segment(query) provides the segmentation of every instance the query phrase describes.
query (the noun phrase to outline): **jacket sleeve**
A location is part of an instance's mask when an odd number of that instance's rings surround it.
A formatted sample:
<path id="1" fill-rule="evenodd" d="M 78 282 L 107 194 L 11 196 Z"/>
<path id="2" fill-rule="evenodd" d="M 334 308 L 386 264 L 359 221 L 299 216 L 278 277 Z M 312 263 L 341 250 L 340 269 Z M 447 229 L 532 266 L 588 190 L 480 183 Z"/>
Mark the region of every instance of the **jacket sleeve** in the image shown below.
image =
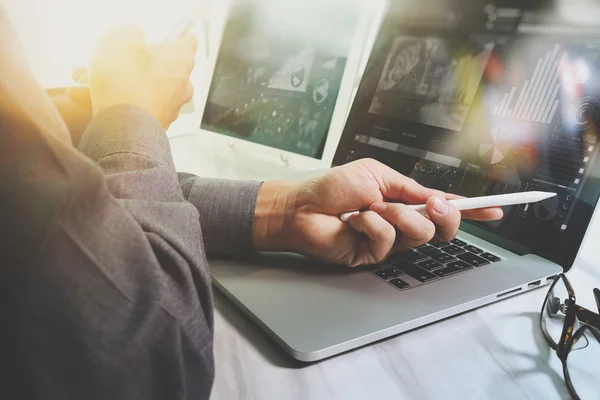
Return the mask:
<path id="1" fill-rule="evenodd" d="M 81 141 L 79 152 L 69 144 L 44 133 L 21 113 L 0 113 L 0 308 L 3 318 L 0 340 L 1 351 L 0 374 L 3 388 L 24 398 L 75 399 L 153 399 L 208 398 L 214 375 L 212 348 L 213 330 L 212 298 L 197 209 L 185 200 L 174 168 L 166 135 L 152 116 L 135 106 L 119 105 L 103 111 L 92 120 Z"/>
<path id="2" fill-rule="evenodd" d="M 202 178 L 186 173 L 179 173 L 179 178 L 184 197 L 198 209 L 200 216 L 200 220 L 204 236 L 204 244 L 208 255 L 219 255 L 237 253 L 253 250 L 252 240 L 255 210 L 258 192 L 262 182 L 213 179 Z"/>

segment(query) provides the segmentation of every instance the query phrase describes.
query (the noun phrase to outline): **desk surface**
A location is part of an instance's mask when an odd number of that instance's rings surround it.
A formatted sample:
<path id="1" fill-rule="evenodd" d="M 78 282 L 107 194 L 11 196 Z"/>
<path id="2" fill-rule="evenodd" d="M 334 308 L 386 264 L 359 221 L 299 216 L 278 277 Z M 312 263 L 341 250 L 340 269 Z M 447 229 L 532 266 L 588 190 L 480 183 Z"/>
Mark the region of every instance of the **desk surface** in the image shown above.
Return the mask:
<path id="1" fill-rule="evenodd" d="M 299 363 L 290 358 L 228 300 L 219 293 L 215 292 L 216 314 L 215 357 L 216 361 L 216 380 L 212 400 L 257 399 L 410 399 L 505 399 L 510 398 L 561 399 L 568 398 L 559 360 L 546 343 L 539 329 L 539 315 L 546 288 L 542 288 L 362 348 L 313 364 Z M 198 149 L 198 138 L 181 137 L 172 140 L 173 153 L 179 170 L 206 176 L 248 179 L 266 176 L 259 164 L 243 160 L 239 154 L 225 154 L 207 148 Z M 592 229 L 577 264 L 569 274 L 579 304 L 595 309 L 591 287 L 600 285 L 600 270 L 591 263 L 600 253 L 593 243 L 600 243 L 600 230 Z M 271 170 L 273 176 L 280 172 Z"/>
<path id="2" fill-rule="evenodd" d="M 539 327 L 539 315 L 546 288 L 537 290 L 496 303 L 314 364 L 303 364 L 294 361 L 284 353 L 230 302 L 216 292 L 216 326 L 215 343 L 216 379 L 212 400 L 253 399 L 341 399 L 519 399 L 528 398 L 549 400 L 568 398 L 560 362 L 545 341 Z M 568 277 L 576 290 L 578 302 L 593 307 L 591 282 L 600 283 L 600 273 L 584 264 L 577 267 Z"/>

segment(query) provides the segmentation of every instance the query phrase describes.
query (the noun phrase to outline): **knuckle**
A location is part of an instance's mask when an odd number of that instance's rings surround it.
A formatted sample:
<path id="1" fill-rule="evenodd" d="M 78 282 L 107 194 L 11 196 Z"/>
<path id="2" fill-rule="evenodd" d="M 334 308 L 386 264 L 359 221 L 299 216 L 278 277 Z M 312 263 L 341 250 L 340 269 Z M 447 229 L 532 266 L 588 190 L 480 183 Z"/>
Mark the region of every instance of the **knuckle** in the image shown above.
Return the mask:
<path id="1" fill-rule="evenodd" d="M 370 224 L 371 225 L 375 225 L 377 222 L 377 214 L 374 212 L 369 210 L 369 211 L 364 212 L 364 223 Z"/>
<path id="2" fill-rule="evenodd" d="M 367 158 L 359 160 L 359 163 L 366 167 L 371 167 L 375 166 L 378 162 L 375 159 L 371 158 Z"/>
<path id="3" fill-rule="evenodd" d="M 380 232 L 381 234 L 384 239 L 395 238 L 396 232 L 395 228 L 390 224 L 386 223 L 381 225 Z"/>
<path id="4" fill-rule="evenodd" d="M 432 240 L 436 233 L 436 229 L 434 224 L 430 221 L 424 218 L 423 219 L 423 223 L 422 223 L 418 232 L 418 239 L 425 242 L 430 242 L 428 241 Z"/>
<path id="5" fill-rule="evenodd" d="M 388 206 L 388 210 L 392 210 L 391 211 L 394 215 L 396 221 L 400 221 L 404 220 L 409 219 L 410 215 L 409 215 L 412 211 L 409 207 L 403 204 L 392 204 Z"/>

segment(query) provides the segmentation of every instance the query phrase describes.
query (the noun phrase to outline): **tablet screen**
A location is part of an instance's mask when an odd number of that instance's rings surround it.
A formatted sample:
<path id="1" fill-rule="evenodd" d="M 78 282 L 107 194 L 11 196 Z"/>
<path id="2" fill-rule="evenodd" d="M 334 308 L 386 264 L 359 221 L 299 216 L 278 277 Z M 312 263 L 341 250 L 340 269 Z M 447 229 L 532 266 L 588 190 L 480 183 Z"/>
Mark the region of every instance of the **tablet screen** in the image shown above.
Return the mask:
<path id="1" fill-rule="evenodd" d="M 338 8 L 328 2 L 311 1 L 298 5 L 272 0 L 262 0 L 251 2 L 239 2 L 232 5 L 227 19 L 202 122 L 202 129 L 317 159 L 321 158 L 337 100 L 358 20 L 357 12 L 352 7 Z"/>

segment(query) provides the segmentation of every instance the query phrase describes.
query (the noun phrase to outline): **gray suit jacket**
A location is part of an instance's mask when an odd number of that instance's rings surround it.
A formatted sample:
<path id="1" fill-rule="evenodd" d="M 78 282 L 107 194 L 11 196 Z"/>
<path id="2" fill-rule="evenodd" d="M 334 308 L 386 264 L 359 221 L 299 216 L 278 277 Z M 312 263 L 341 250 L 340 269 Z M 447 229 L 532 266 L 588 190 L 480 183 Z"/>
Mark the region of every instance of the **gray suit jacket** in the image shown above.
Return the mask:
<path id="1" fill-rule="evenodd" d="M 250 251 L 254 208 L 260 183 L 211 180 L 176 173 L 166 135 L 153 117 L 135 106 L 119 105 L 103 111 L 93 119 L 80 142 L 79 151 L 43 134 L 31 121 L 19 114 L 0 114 L 0 318 L 0 388 L 12 398 L 82 399 L 204 399 L 209 397 L 214 376 L 212 295 L 206 254 Z"/>

